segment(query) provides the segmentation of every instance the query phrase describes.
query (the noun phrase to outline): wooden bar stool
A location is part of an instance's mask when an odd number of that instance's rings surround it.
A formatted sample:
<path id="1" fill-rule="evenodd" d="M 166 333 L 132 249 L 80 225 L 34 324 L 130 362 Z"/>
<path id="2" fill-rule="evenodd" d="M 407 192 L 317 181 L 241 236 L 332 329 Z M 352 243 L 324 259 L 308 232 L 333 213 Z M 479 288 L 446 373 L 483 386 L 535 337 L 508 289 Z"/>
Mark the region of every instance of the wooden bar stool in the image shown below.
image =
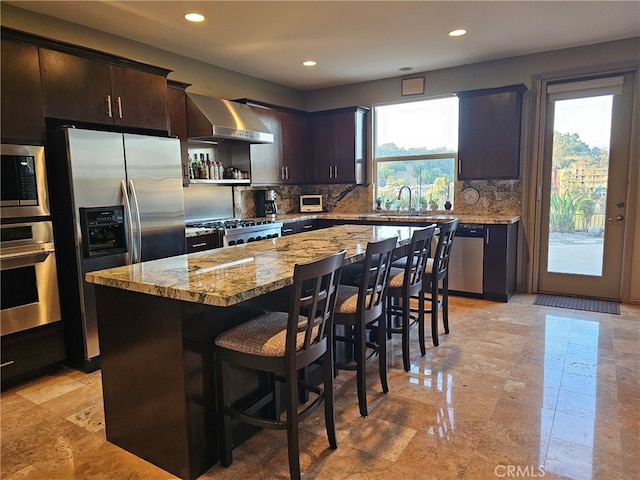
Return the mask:
<path id="1" fill-rule="evenodd" d="M 419 343 L 422 356 L 426 352 L 424 342 L 425 331 L 424 326 L 424 301 L 423 296 L 418 294 L 423 290 L 423 281 L 432 239 L 437 225 L 433 224 L 425 228 L 417 230 L 413 234 L 411 243 L 407 251 L 407 257 L 394 261 L 394 265 L 404 264 L 404 268 L 391 268 L 387 292 L 387 327 L 388 339 L 393 333 L 401 334 L 402 344 L 403 364 L 405 371 L 409 371 L 410 366 L 409 355 L 409 328 L 418 322 L 419 332 Z M 419 309 L 411 309 L 410 302 L 411 297 L 419 297 Z"/>
<path id="2" fill-rule="evenodd" d="M 300 479 L 298 424 L 324 402 L 326 427 L 330 448 L 337 448 L 335 426 L 333 384 L 333 326 L 332 322 L 341 270 L 345 255 L 344 251 L 308 264 L 295 265 L 291 299 L 288 312 L 269 312 L 254 318 L 227 331 L 215 339 L 220 458 L 222 466 L 229 466 L 232 462 L 232 441 L 231 432 L 232 422 L 241 421 L 258 427 L 287 430 L 287 438 L 290 474 L 292 479 Z M 228 364 L 266 372 L 272 380 L 269 392 L 243 409 L 233 407 L 229 397 Z M 306 383 L 299 372 L 321 359 L 323 367 L 323 388 Z M 285 382 L 286 419 L 282 420 L 278 400 L 280 386 L 277 382 Z M 316 396 L 304 407 L 299 410 L 298 399 L 301 390 L 312 392 Z M 274 418 L 265 418 L 259 415 L 269 404 Z"/>
<path id="3" fill-rule="evenodd" d="M 383 391 L 388 393 L 386 353 L 386 333 L 384 313 L 388 280 L 392 253 L 397 244 L 397 237 L 368 243 L 361 271 L 355 278 L 359 283 L 358 287 L 343 284 L 339 286 L 333 324 L 345 326 L 346 332 L 342 335 L 335 334 L 335 342 L 344 342 L 353 350 L 355 363 L 335 363 L 335 369 L 356 370 L 358 399 L 360 414 L 364 417 L 368 415 L 366 393 L 366 378 L 365 365 L 366 359 L 378 353 L 380 378 Z M 377 341 L 366 341 L 366 330 L 377 325 Z M 372 351 L 370 355 L 366 355 L 367 347 Z"/>

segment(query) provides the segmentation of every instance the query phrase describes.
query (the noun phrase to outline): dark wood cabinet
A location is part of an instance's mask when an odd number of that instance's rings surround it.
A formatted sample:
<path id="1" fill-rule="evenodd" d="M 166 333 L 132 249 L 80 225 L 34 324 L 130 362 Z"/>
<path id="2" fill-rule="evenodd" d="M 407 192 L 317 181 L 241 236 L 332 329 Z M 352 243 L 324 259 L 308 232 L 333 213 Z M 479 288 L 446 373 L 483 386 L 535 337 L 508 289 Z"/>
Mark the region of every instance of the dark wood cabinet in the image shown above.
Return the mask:
<path id="1" fill-rule="evenodd" d="M 459 102 L 459 123 L 458 180 L 489 179 L 513 179 L 519 177 L 521 120 L 522 112 L 522 97 L 527 88 L 523 85 L 515 85 L 500 88 L 458 92 Z"/>
<path id="2" fill-rule="evenodd" d="M 217 235 L 213 234 L 209 234 L 205 235 L 199 235 L 191 237 L 186 238 L 187 253 L 191 253 L 196 252 L 213 249 L 218 247 L 217 242 Z"/>
<path id="3" fill-rule="evenodd" d="M 45 125 L 42 96 L 38 51 L 36 46 L 18 42 L 2 39 L 0 50 L 1 57 L 2 73 L 0 77 L 1 83 L 1 135 L 3 143 L 32 143 L 38 145 L 44 145 L 45 133 Z"/>
<path id="4" fill-rule="evenodd" d="M 167 111 L 169 122 L 169 131 L 171 135 L 179 138 L 180 142 L 183 179 L 183 186 L 188 186 L 190 182 L 188 151 L 188 138 L 187 123 L 186 100 L 185 89 L 191 84 L 173 81 L 167 81 Z"/>
<path id="5" fill-rule="evenodd" d="M 285 236 L 297 233 L 301 233 L 307 231 L 314 230 L 318 228 L 318 220 L 312 219 L 307 219 L 305 220 L 297 220 L 283 223 L 282 232 L 282 236 Z"/>
<path id="6" fill-rule="evenodd" d="M 1 379 L 2 389 L 35 377 L 55 368 L 64 360 L 66 355 L 64 338 L 63 323 L 59 321 L 8 335 L 2 336 L 0 349 L 1 361 Z"/>
<path id="7" fill-rule="evenodd" d="M 369 109 L 362 107 L 349 107 L 340 109 L 316 112 L 312 113 L 311 127 L 313 174 L 313 183 L 349 183 L 362 184 L 366 183 L 366 117 Z"/>
<path id="8" fill-rule="evenodd" d="M 167 111 L 167 85 L 165 76 L 111 64 L 59 51 L 40 48 L 40 63 L 45 116 L 73 121 L 166 131 L 168 130 Z"/>
<path id="9" fill-rule="evenodd" d="M 483 296 L 488 299 L 506 302 L 516 292 L 517 233 L 518 223 L 513 224 L 495 224 L 485 225 L 485 238 L 483 268 Z"/>
<path id="10" fill-rule="evenodd" d="M 305 168 L 305 161 L 308 150 L 308 123 L 306 114 L 302 112 L 296 112 L 250 102 L 248 104 L 263 122 L 274 136 L 274 142 L 270 144 L 261 144 L 251 145 L 251 162 L 252 184 L 259 185 L 292 184 L 306 183 L 307 179 Z"/>

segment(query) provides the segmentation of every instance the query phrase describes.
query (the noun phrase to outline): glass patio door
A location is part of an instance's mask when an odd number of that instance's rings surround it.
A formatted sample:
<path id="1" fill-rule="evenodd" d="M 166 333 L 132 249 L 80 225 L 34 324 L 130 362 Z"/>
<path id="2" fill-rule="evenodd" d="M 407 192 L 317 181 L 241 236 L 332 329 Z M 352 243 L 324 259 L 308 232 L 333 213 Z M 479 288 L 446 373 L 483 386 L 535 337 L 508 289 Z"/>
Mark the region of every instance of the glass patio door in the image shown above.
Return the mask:
<path id="1" fill-rule="evenodd" d="M 633 74 L 618 75 L 566 82 L 548 82 L 546 88 L 547 99 L 545 129 L 543 180 L 541 191 L 541 230 L 539 260 L 538 291 L 618 300 L 620 296 L 629 162 L 633 96 Z"/>

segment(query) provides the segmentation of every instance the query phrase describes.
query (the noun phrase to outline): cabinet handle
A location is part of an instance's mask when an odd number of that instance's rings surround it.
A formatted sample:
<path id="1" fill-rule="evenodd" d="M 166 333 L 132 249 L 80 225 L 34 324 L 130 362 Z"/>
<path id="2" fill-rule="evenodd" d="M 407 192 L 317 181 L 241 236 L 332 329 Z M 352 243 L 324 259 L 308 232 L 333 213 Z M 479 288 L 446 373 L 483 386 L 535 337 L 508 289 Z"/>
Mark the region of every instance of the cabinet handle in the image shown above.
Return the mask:
<path id="1" fill-rule="evenodd" d="M 458 175 L 460 175 L 462 173 L 461 168 L 461 161 L 459 158 L 458 163 Z"/>
<path id="2" fill-rule="evenodd" d="M 334 178 L 333 173 L 333 166 L 329 166 L 329 178 Z"/>
<path id="3" fill-rule="evenodd" d="M 118 96 L 117 99 L 118 110 L 119 118 L 122 119 L 123 117 L 122 109 L 121 98 L 122 97 Z"/>
<path id="4" fill-rule="evenodd" d="M 192 248 L 196 248 L 204 246 L 205 246 L 208 244 L 205 242 L 202 243 L 194 244 L 190 247 Z"/>
<path id="5" fill-rule="evenodd" d="M 113 117 L 112 113 L 111 96 L 112 95 L 107 95 L 106 100 L 106 112 L 109 118 L 111 118 Z"/>
<path id="6" fill-rule="evenodd" d="M 289 178 L 288 170 L 288 166 L 283 167 L 285 168 L 285 179 L 288 180 Z"/>
<path id="7" fill-rule="evenodd" d="M 334 178 L 338 179 L 338 167 L 336 164 L 334 167 Z"/>
<path id="8" fill-rule="evenodd" d="M 293 232 L 293 229 L 291 228 L 283 228 L 282 231 L 283 234 Z"/>
<path id="9" fill-rule="evenodd" d="M 0 367 L 5 367 L 11 365 L 15 363 L 15 361 L 7 361 L 9 362 L 5 362 L 1 364 L 0 363 Z"/>
<path id="10" fill-rule="evenodd" d="M 280 176 L 281 180 L 284 180 L 285 178 L 285 171 L 283 166 L 281 166 L 280 169 Z"/>
<path id="11" fill-rule="evenodd" d="M 485 231 L 486 235 L 486 239 L 485 242 L 488 246 L 490 242 L 490 231 L 488 228 Z"/>
<path id="12" fill-rule="evenodd" d="M 313 227 L 313 225 L 305 225 L 301 228 L 306 229 L 312 229 Z"/>

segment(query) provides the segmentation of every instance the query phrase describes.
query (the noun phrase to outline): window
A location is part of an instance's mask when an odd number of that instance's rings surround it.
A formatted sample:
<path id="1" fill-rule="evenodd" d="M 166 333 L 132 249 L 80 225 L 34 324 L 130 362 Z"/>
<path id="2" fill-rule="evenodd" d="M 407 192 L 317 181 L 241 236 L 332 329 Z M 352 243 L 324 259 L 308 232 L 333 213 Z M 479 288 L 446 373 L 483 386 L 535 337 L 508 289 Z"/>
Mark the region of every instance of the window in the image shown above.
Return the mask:
<path id="1" fill-rule="evenodd" d="M 412 208 L 426 210 L 430 208 L 442 210 L 444 204 L 448 199 L 453 204 L 453 185 L 457 160 L 458 138 L 458 98 L 453 96 L 439 98 L 374 106 L 374 177 L 376 182 L 375 195 L 381 209 L 409 208 L 409 197 L 405 192 L 398 201 L 398 195 L 402 186 L 407 185 L 412 191 Z M 431 203 L 438 205 L 429 207 Z"/>

